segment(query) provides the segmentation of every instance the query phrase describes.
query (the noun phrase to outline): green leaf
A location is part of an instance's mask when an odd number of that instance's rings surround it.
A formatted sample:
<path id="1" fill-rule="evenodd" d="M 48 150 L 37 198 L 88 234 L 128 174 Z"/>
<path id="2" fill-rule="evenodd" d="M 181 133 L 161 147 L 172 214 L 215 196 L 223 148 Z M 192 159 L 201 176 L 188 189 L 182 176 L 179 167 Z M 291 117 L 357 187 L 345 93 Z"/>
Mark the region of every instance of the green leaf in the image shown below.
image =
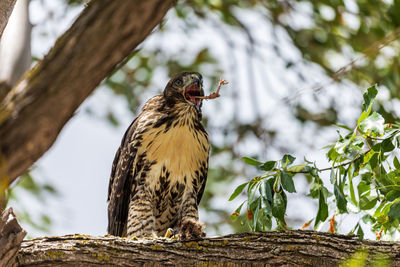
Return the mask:
<path id="1" fill-rule="evenodd" d="M 235 221 L 236 219 L 240 214 L 242 207 L 246 201 L 244 201 L 234 212 L 230 217 L 231 217 L 232 221 Z"/>
<path id="2" fill-rule="evenodd" d="M 391 222 L 392 221 L 396 219 L 399 219 L 400 221 L 400 202 L 397 202 L 395 203 L 391 206 L 389 211 L 388 216 Z"/>
<path id="3" fill-rule="evenodd" d="M 369 158 L 369 163 L 371 167 L 371 170 L 374 170 L 378 165 L 379 157 L 379 153 L 374 153 L 370 159 Z"/>
<path id="4" fill-rule="evenodd" d="M 363 108 L 366 113 L 369 114 L 372 108 L 373 103 L 376 97 L 378 92 L 375 84 L 367 89 L 367 90 L 363 95 L 364 102 L 363 104 Z"/>
<path id="5" fill-rule="evenodd" d="M 257 181 L 251 180 L 253 181 L 250 181 L 247 192 L 248 196 L 248 199 L 249 203 L 253 202 L 253 200 L 256 195 L 257 191 L 257 187 L 259 187 L 260 183 L 261 182 Z"/>
<path id="6" fill-rule="evenodd" d="M 375 143 L 377 144 L 373 145 L 372 150 L 373 151 L 377 152 L 381 152 L 381 143 Z"/>
<path id="7" fill-rule="evenodd" d="M 282 193 L 275 193 L 273 197 L 272 213 L 274 217 L 280 219 L 278 220 L 284 221 L 284 217 L 286 209 L 286 202 L 282 195 L 283 191 Z"/>
<path id="8" fill-rule="evenodd" d="M 291 193 L 292 193 L 296 192 L 294 184 L 292 177 L 283 170 L 281 170 L 281 174 L 280 174 L 282 186 L 285 190 Z"/>
<path id="9" fill-rule="evenodd" d="M 375 112 L 374 113 L 360 123 L 360 129 L 364 132 L 372 132 L 376 134 L 377 135 L 383 135 L 384 131 L 384 118 L 379 114 Z"/>
<path id="10" fill-rule="evenodd" d="M 375 196 L 365 196 L 361 197 L 359 202 L 359 206 L 361 210 L 368 210 L 374 208 L 377 202 L 378 198 Z"/>
<path id="11" fill-rule="evenodd" d="M 316 182 L 315 182 L 311 185 L 310 190 L 310 192 L 308 196 L 310 196 L 315 199 L 318 198 L 319 198 L 319 194 L 322 189 L 323 186 L 320 184 Z"/>
<path id="12" fill-rule="evenodd" d="M 331 184 L 335 184 L 335 180 L 337 180 L 335 178 L 336 174 L 335 176 L 335 171 L 333 167 L 331 169 L 330 176 L 330 180 Z"/>
<path id="13" fill-rule="evenodd" d="M 273 196 L 272 192 L 272 188 L 271 188 L 270 184 L 267 179 L 263 179 L 261 183 L 260 192 L 260 193 L 262 197 L 268 199 L 266 200 L 272 201 Z"/>
<path id="14" fill-rule="evenodd" d="M 387 216 L 391 206 L 392 206 L 393 202 L 382 202 L 375 211 L 373 215 L 373 216 L 375 219 L 383 216 Z"/>
<path id="15" fill-rule="evenodd" d="M 384 152 L 389 152 L 394 150 L 395 148 L 395 147 L 392 142 L 390 138 L 388 138 L 384 140 L 381 145 L 381 150 Z"/>
<path id="16" fill-rule="evenodd" d="M 273 169 L 276 165 L 276 161 L 268 161 L 266 162 L 260 166 L 260 169 L 265 171 L 269 171 Z"/>
<path id="17" fill-rule="evenodd" d="M 400 191 L 398 190 L 393 190 L 389 191 L 386 195 L 386 199 L 389 201 L 393 201 L 398 198 L 400 198 Z"/>
<path id="18" fill-rule="evenodd" d="M 282 165 L 285 167 L 292 164 L 295 160 L 296 158 L 290 155 L 286 154 L 285 154 L 282 159 Z"/>
<path id="19" fill-rule="evenodd" d="M 336 202 L 337 208 L 338 206 L 339 213 L 347 213 L 347 201 L 342 190 L 336 185 L 338 184 L 334 184 L 334 191 Z"/>
<path id="20" fill-rule="evenodd" d="M 264 213 L 267 214 L 271 214 L 272 212 L 272 208 L 269 201 L 265 197 L 261 197 L 261 207 Z"/>
<path id="21" fill-rule="evenodd" d="M 242 158 L 246 164 L 250 165 L 257 166 L 262 164 L 263 163 L 255 159 L 248 157 L 242 157 Z"/>
<path id="22" fill-rule="evenodd" d="M 335 147 L 332 147 L 327 153 L 326 155 L 329 160 L 334 162 L 340 155 L 335 149 Z"/>
<path id="23" fill-rule="evenodd" d="M 361 226 L 362 225 L 358 225 L 358 227 L 357 234 L 359 239 L 364 239 L 364 232 Z"/>
<path id="24" fill-rule="evenodd" d="M 318 210 L 315 223 L 315 229 L 319 224 L 319 223 L 324 221 L 327 219 L 328 215 L 328 206 L 326 202 L 326 200 L 322 191 L 321 189 L 319 192 L 319 201 Z"/>
<path id="25" fill-rule="evenodd" d="M 258 218 L 259 211 L 261 198 L 258 198 L 256 202 L 257 202 L 256 207 L 254 212 L 253 221 L 253 231 L 256 231 Z"/>
<path id="26" fill-rule="evenodd" d="M 237 197 L 243 190 L 249 182 L 245 182 L 247 183 L 244 183 L 238 186 L 232 194 L 229 199 L 229 201 L 231 201 Z"/>
<path id="27" fill-rule="evenodd" d="M 318 170 L 314 167 L 310 166 L 306 166 L 301 170 L 308 173 L 312 176 L 314 177 L 318 177 Z"/>
<path id="28" fill-rule="evenodd" d="M 290 172 L 297 173 L 304 170 L 304 168 L 308 165 L 306 164 L 302 164 L 298 165 L 295 165 L 288 168 L 287 171 Z"/>
<path id="29" fill-rule="evenodd" d="M 400 169 L 400 163 L 398 159 L 396 158 L 398 157 L 394 157 L 393 162 L 393 164 L 396 169 Z"/>
<path id="30" fill-rule="evenodd" d="M 349 178 L 349 187 L 351 200 L 354 205 L 357 205 L 357 201 L 355 195 L 354 187 L 353 182 L 353 173 L 351 173 L 351 165 L 348 170 L 349 172 L 348 176 Z"/>

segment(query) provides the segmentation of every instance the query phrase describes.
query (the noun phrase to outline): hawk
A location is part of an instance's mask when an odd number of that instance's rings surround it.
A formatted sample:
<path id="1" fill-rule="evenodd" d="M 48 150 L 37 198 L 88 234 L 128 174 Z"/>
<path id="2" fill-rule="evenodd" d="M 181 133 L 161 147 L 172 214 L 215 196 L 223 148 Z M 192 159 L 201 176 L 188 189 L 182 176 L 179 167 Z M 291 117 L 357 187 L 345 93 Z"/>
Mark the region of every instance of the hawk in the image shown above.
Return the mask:
<path id="1" fill-rule="evenodd" d="M 108 192 L 108 233 L 115 236 L 122 236 L 130 238 L 150 238 L 155 235 L 163 236 L 171 229 L 183 239 L 194 238 L 205 236 L 202 224 L 198 220 L 198 206 L 203 194 L 207 178 L 209 151 L 210 147 L 208 135 L 201 122 L 202 116 L 201 112 L 203 91 L 201 74 L 194 72 L 184 72 L 174 76 L 168 83 L 163 92 L 147 101 L 138 117 L 131 124 L 127 130 L 117 151 L 113 163 Z"/>

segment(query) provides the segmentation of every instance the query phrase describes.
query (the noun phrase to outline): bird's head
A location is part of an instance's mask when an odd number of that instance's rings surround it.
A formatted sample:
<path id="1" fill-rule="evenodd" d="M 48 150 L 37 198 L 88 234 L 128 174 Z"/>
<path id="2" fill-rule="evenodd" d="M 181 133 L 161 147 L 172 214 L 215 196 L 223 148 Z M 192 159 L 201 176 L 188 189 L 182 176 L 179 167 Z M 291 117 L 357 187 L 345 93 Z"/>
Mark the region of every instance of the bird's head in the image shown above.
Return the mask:
<path id="1" fill-rule="evenodd" d="M 204 96 L 202 75 L 197 72 L 181 72 L 183 73 L 176 74 L 168 83 L 164 91 L 164 96 L 173 103 L 178 102 L 185 102 L 192 105 L 199 111 L 200 111 L 202 103 L 202 99 L 195 97 L 198 96 Z"/>

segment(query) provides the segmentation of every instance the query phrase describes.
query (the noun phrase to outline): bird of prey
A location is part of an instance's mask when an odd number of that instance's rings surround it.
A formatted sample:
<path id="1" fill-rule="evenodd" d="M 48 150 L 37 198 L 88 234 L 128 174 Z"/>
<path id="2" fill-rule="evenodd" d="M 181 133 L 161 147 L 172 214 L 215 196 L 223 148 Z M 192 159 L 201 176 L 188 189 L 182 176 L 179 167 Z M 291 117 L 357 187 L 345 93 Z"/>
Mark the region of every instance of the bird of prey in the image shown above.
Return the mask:
<path id="1" fill-rule="evenodd" d="M 115 236 L 122 236 L 130 238 L 151 238 L 155 236 L 163 236 L 171 229 L 183 239 L 205 237 L 203 226 L 198 220 L 198 206 L 203 194 L 207 177 L 209 152 L 210 146 L 208 136 L 201 122 L 202 116 L 201 108 L 204 95 L 202 84 L 202 75 L 196 72 L 183 72 L 174 76 L 168 83 L 163 92 L 147 101 L 139 115 L 128 128 L 116 153 L 112 168 L 108 193 L 108 233 Z"/>

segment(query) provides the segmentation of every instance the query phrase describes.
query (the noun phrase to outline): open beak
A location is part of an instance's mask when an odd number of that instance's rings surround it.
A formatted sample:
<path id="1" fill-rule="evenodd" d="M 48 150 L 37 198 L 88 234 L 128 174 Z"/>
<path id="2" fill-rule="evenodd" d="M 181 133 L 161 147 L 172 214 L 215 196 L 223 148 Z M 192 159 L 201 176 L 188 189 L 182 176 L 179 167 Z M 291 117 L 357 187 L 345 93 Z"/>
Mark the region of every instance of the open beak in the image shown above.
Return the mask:
<path id="1" fill-rule="evenodd" d="M 201 86 L 201 82 L 198 78 L 194 78 L 191 83 L 184 88 L 184 92 L 183 93 L 185 100 L 194 105 L 198 111 L 200 108 L 200 107 L 202 99 L 195 97 L 198 96 L 204 96 L 204 93 Z"/>

